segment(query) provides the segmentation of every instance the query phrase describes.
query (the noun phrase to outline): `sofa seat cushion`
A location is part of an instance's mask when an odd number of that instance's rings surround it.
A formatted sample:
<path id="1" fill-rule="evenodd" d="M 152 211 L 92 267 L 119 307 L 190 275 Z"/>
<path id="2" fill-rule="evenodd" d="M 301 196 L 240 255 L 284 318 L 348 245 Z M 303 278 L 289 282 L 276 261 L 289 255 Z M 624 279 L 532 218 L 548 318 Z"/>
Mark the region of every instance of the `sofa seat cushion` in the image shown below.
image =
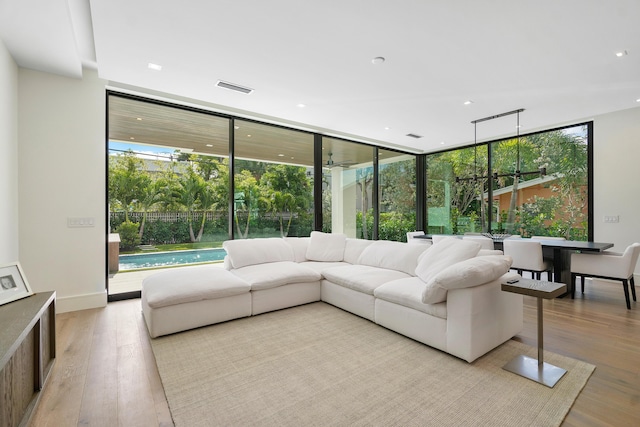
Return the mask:
<path id="1" fill-rule="evenodd" d="M 299 264 L 314 270 L 322 275 L 324 270 L 335 267 L 350 266 L 351 264 L 344 262 L 330 262 L 310 261 L 306 261 Z"/>
<path id="2" fill-rule="evenodd" d="M 372 295 L 375 289 L 387 282 L 399 279 L 411 277 L 410 275 L 399 271 L 363 265 L 351 265 L 347 266 L 331 268 L 323 270 L 323 276 L 332 283 L 367 294 Z"/>
<path id="3" fill-rule="evenodd" d="M 143 296 L 150 308 L 158 308 L 185 303 L 195 302 L 203 300 L 223 298 L 250 292 L 250 284 L 226 270 L 217 266 L 199 266 L 179 269 L 169 269 L 155 273 L 145 278 L 142 283 L 142 292 Z"/>
<path id="4" fill-rule="evenodd" d="M 418 264 L 418 259 L 430 246 L 416 245 L 410 245 L 400 242 L 379 240 L 366 247 L 362 252 L 358 259 L 357 264 L 387 269 L 400 271 L 412 276 L 415 275 L 416 268 Z"/>
<path id="5" fill-rule="evenodd" d="M 446 319 L 447 314 L 446 303 L 444 302 L 433 304 L 426 304 L 422 302 L 422 295 L 426 284 L 420 279 L 416 277 L 409 278 L 395 280 L 384 284 L 378 287 L 374 291 L 374 296 L 380 299 L 420 311 L 427 314 Z"/>
<path id="6" fill-rule="evenodd" d="M 250 284 L 252 290 L 262 290 L 295 283 L 304 283 L 317 281 L 321 280 L 321 275 L 312 269 L 292 261 L 283 261 L 264 264 L 253 265 L 231 270 L 232 273 Z"/>

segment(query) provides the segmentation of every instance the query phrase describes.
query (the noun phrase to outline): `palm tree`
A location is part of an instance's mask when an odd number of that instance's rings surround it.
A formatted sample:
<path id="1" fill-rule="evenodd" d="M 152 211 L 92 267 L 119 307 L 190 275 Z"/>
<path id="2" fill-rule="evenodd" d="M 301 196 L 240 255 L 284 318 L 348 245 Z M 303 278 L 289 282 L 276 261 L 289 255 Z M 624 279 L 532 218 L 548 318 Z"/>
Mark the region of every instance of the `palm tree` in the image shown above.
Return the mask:
<path id="1" fill-rule="evenodd" d="M 111 158 L 109 162 L 109 193 L 108 198 L 112 206 L 119 204 L 125 213 L 125 221 L 129 222 L 129 212 L 135 202 L 141 200 L 144 196 L 144 189 L 148 187 L 151 182 L 151 178 L 148 173 L 144 170 L 144 164 L 142 160 L 136 157 L 132 150 L 130 150 L 125 153 L 115 158 Z"/>
<path id="2" fill-rule="evenodd" d="M 259 195 L 259 191 L 257 181 L 250 171 L 246 170 L 243 170 L 235 176 L 235 190 L 237 197 L 235 203 L 235 221 L 238 234 L 240 238 L 246 238 L 248 235 L 251 216 L 251 210 L 258 203 Z M 243 232 L 240 225 L 240 212 L 246 212 L 246 221 Z"/>
<path id="3" fill-rule="evenodd" d="M 140 189 L 140 197 L 137 202 L 138 207 L 142 210 L 143 214 L 139 229 L 139 236 L 142 238 L 144 231 L 148 211 L 162 199 L 162 193 L 163 183 L 160 181 L 156 180 L 154 181 L 150 181 L 148 185 Z"/>
<path id="4" fill-rule="evenodd" d="M 195 241 L 200 242 L 202 238 L 207 214 L 210 211 L 214 211 L 219 202 L 218 195 L 215 188 L 212 184 L 208 182 L 204 182 L 199 195 L 199 206 L 202 210 L 202 216 L 199 230 Z"/>
<path id="5" fill-rule="evenodd" d="M 190 241 L 193 243 L 197 241 L 193 229 L 193 220 L 194 214 L 200 205 L 201 197 L 205 184 L 204 179 L 191 170 L 184 175 L 180 175 L 175 182 L 172 189 L 171 196 L 174 202 L 183 207 L 187 212 L 187 220 L 189 228 Z"/>
<path id="6" fill-rule="evenodd" d="M 278 217 L 281 236 L 284 237 L 288 235 L 294 216 L 299 215 L 307 211 L 312 202 L 312 197 L 310 180 L 304 167 L 280 164 L 278 165 L 269 165 L 260 180 L 262 191 L 262 195 L 261 200 L 265 210 Z M 287 226 L 285 230 L 284 223 L 284 214 L 288 214 Z"/>

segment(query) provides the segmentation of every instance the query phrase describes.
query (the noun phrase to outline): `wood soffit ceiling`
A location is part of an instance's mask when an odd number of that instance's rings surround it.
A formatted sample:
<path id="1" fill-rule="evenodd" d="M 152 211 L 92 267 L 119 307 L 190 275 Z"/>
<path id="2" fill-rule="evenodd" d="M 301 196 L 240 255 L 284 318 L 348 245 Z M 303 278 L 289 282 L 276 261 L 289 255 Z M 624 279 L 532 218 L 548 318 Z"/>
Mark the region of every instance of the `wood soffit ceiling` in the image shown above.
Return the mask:
<path id="1" fill-rule="evenodd" d="M 109 96 L 109 140 L 125 143 L 161 146 L 194 153 L 222 157 L 229 157 L 229 119 L 211 114 L 204 113 L 116 96 Z M 313 134 L 244 120 L 235 119 L 235 150 L 237 158 L 269 162 L 294 164 L 313 168 Z M 373 146 L 327 137 L 323 137 L 323 164 L 327 164 L 330 152 L 335 163 L 344 162 L 349 165 L 371 165 L 373 156 Z M 407 156 L 402 153 L 380 149 L 379 154 L 380 161 Z"/>

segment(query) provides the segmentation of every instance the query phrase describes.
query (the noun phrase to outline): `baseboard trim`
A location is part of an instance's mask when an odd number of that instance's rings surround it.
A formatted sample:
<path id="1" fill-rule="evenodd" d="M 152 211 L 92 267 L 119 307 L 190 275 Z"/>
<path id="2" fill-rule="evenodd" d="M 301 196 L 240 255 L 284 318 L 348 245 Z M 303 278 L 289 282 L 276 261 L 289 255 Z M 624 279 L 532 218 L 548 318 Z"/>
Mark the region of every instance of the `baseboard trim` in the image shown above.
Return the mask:
<path id="1" fill-rule="evenodd" d="M 107 294 L 106 289 L 103 292 L 65 297 L 58 297 L 56 300 L 56 312 L 61 313 L 96 308 L 105 307 L 107 304 Z"/>

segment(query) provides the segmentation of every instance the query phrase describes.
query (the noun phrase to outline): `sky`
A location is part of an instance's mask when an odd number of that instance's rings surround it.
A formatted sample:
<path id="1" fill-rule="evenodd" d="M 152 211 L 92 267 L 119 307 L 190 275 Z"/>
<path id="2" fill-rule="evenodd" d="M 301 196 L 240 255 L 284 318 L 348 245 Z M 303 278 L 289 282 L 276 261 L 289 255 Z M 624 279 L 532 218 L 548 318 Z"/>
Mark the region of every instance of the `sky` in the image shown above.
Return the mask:
<path id="1" fill-rule="evenodd" d="M 172 148 L 156 146 L 125 143 L 113 141 L 109 141 L 109 150 L 114 150 L 115 153 L 131 150 L 138 155 L 137 157 L 155 160 L 168 160 L 169 156 L 175 151 Z"/>

